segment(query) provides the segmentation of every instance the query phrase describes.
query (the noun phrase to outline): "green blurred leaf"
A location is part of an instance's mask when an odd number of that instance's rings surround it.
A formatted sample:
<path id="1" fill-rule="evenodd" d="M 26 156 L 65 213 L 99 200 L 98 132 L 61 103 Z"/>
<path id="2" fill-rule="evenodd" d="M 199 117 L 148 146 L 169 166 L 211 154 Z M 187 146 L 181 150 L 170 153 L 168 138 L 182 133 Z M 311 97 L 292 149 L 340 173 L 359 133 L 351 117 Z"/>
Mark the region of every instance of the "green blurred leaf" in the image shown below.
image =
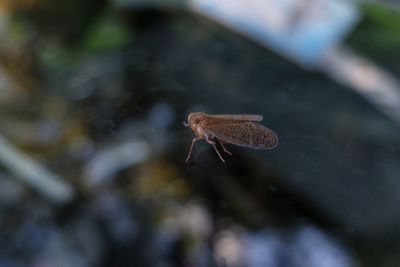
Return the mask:
<path id="1" fill-rule="evenodd" d="M 379 5 L 369 4 L 362 7 L 365 16 L 364 18 L 353 33 L 349 37 L 348 41 L 351 46 L 353 46 L 356 50 L 369 57 L 380 59 L 389 60 L 399 54 L 400 40 L 400 16 L 399 12 Z"/>
<path id="2" fill-rule="evenodd" d="M 130 32 L 125 28 L 123 24 L 119 22 L 116 18 L 112 16 L 107 15 L 102 17 L 97 21 L 93 24 L 83 42 L 83 49 L 86 50 L 92 51 L 107 50 L 117 48 L 127 44 L 131 38 Z"/>

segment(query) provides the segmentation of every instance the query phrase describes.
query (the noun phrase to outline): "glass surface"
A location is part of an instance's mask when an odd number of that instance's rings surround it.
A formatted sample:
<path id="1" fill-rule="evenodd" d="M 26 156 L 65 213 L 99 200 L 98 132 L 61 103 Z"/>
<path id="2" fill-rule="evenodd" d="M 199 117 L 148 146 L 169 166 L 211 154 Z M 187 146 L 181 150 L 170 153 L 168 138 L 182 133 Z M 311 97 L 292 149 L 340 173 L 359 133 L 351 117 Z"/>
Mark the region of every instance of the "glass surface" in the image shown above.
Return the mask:
<path id="1" fill-rule="evenodd" d="M 400 125 L 361 95 L 340 84 L 322 72 L 306 70 L 285 58 L 233 31 L 183 8 L 181 3 L 142 5 L 135 5 L 135 1 L 5 1 L 0 12 L 0 266 L 126 266 L 325 267 L 400 266 L 400 260 L 400 163 Z M 205 112 L 209 114 L 258 114 L 264 116 L 261 124 L 276 132 L 280 144 L 272 150 L 260 150 L 225 144 L 232 155 L 224 153 L 221 146 L 217 146 L 226 162 L 222 162 L 211 145 L 203 140 L 196 143 L 189 161 L 185 162 L 195 132 L 183 124 L 190 112 Z M 396 78 L 400 73 L 400 17 L 397 9 L 375 5 L 358 6 L 363 17 L 343 43 Z"/>

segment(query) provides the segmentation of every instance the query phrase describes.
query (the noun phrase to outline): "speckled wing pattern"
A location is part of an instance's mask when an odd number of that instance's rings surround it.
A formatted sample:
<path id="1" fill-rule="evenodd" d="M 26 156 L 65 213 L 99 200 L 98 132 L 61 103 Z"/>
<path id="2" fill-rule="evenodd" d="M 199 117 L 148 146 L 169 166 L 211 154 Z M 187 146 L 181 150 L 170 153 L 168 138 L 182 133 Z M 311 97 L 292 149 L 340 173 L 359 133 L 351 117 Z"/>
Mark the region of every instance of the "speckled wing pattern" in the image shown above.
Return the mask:
<path id="1" fill-rule="evenodd" d="M 278 139 L 275 133 L 271 130 L 254 121 L 238 120 L 221 118 L 219 117 L 211 116 L 207 120 L 206 128 L 208 133 L 220 140 L 224 142 L 246 147 L 257 149 L 271 149 L 277 146 L 278 142 Z"/>

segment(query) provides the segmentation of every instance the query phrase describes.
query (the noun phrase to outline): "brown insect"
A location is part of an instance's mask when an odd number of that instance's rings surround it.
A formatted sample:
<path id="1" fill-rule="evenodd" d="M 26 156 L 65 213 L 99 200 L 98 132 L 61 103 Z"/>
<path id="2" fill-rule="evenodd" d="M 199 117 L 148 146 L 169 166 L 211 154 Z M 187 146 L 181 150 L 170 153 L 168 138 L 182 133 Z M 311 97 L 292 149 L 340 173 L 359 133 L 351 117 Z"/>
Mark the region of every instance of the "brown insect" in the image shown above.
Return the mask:
<path id="1" fill-rule="evenodd" d="M 196 136 L 192 141 L 191 146 L 186 161 L 187 163 L 189 161 L 194 145 L 199 140 L 203 139 L 213 146 L 220 159 L 224 162 L 225 161 L 216 147 L 216 141 L 219 142 L 224 152 L 232 156 L 232 153 L 225 148 L 224 144 L 228 143 L 256 149 L 270 149 L 275 148 L 278 144 L 278 138 L 274 132 L 258 123 L 264 119 L 261 115 L 232 115 L 228 114 L 224 115 L 209 115 L 205 113 L 197 112 L 191 112 L 188 117 L 188 123 L 184 122 L 184 126 L 189 127 L 193 130 Z"/>

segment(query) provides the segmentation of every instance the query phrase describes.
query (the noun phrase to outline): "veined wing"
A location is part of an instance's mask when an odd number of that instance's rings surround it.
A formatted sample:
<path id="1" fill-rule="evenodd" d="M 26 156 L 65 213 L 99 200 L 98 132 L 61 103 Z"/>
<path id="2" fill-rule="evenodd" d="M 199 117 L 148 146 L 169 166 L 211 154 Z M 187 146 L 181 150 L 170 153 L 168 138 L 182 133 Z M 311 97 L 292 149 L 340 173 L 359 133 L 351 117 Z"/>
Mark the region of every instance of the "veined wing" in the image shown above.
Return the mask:
<path id="1" fill-rule="evenodd" d="M 224 142 L 256 149 L 272 149 L 278 145 L 278 139 L 275 133 L 271 130 L 263 126 L 256 122 L 230 121 L 226 123 L 212 124 L 207 126 L 207 132 Z"/>
<path id="2" fill-rule="evenodd" d="M 263 116 L 262 115 L 254 114 L 219 114 L 217 115 L 206 115 L 209 117 L 219 119 L 233 120 L 246 121 L 261 121 L 263 120 Z"/>

